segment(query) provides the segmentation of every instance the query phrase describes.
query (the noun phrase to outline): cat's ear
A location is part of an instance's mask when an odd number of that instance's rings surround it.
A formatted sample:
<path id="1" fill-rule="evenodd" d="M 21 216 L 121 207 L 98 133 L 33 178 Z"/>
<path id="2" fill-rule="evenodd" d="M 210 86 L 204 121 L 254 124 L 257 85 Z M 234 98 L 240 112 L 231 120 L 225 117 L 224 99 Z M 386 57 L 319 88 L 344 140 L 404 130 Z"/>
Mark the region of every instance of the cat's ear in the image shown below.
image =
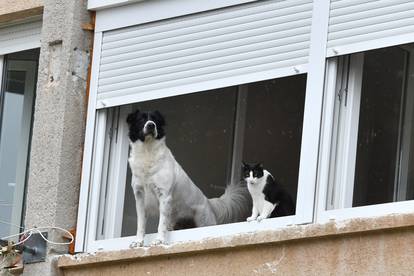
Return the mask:
<path id="1" fill-rule="evenodd" d="M 242 162 L 242 165 L 243 167 L 247 167 L 248 166 L 247 163 L 246 164 L 243 160 Z"/>

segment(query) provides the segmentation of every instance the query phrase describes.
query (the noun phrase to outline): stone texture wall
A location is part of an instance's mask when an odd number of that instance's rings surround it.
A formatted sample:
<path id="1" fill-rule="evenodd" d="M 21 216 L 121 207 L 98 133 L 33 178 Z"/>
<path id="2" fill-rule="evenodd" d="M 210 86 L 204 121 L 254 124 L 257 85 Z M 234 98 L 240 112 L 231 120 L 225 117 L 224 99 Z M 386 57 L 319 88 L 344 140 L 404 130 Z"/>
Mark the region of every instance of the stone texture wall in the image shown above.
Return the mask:
<path id="1" fill-rule="evenodd" d="M 75 227 L 76 223 L 85 127 L 86 107 L 86 83 L 89 60 L 89 52 L 92 35 L 91 31 L 83 31 L 82 24 L 90 22 L 90 15 L 86 8 L 87 0 L 44 0 L 44 6 L 38 79 L 35 106 L 26 201 L 25 226 L 29 228 L 36 226 L 58 226 L 68 229 Z M 47 262 L 29 265 L 25 265 L 25 275 L 53 275 L 57 273 L 51 263 L 55 255 L 66 251 L 66 248 L 57 248 L 49 245 Z M 55 239 L 60 237 L 49 233 Z"/>
<path id="2" fill-rule="evenodd" d="M 229 275 L 357 275 L 411 275 L 414 268 L 414 213 L 410 214 L 393 214 L 380 217 L 351 219 L 344 221 L 330 221 L 326 223 L 318 223 L 303 225 L 294 225 L 277 229 L 211 239 L 194 242 L 178 243 L 166 246 L 148 247 L 115 251 L 106 251 L 60 256 L 56 264 L 64 276 L 85 275 Z"/>
<path id="3" fill-rule="evenodd" d="M 143 258 L 132 261 L 96 264 L 89 266 L 83 266 L 64 269 L 62 273 L 66 276 L 139 275 L 197 275 L 201 276 L 220 275 L 226 276 L 275 275 L 401 275 L 412 275 L 414 268 L 414 228 L 401 228 L 381 231 L 360 233 L 304 239 L 268 244 L 254 245 L 243 247 L 204 251 L 193 253 Z"/>

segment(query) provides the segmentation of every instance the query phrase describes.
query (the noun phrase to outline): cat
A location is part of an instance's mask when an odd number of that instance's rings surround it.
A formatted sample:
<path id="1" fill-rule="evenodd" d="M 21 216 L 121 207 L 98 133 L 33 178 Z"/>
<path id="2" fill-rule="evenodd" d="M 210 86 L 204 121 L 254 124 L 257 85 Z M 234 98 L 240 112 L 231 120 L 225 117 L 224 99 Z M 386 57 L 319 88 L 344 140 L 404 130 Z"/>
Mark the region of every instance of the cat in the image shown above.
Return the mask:
<path id="1" fill-rule="evenodd" d="M 255 220 L 260 221 L 267 218 L 295 215 L 295 205 L 290 195 L 275 179 L 268 171 L 263 168 L 263 164 L 259 163 L 253 164 L 248 164 L 243 162 L 242 170 L 244 179 L 247 183 L 248 189 L 253 201 L 252 215 L 246 219 L 249 221 L 253 221 Z"/>

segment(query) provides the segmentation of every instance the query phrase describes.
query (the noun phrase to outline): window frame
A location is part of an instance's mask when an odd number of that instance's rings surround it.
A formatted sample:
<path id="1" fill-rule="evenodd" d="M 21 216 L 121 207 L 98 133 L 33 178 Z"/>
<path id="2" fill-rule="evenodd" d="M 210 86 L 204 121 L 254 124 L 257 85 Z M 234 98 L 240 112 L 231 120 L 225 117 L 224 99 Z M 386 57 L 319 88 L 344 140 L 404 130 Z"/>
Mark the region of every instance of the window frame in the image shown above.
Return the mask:
<path id="1" fill-rule="evenodd" d="M 267 220 L 261 223 L 250 223 L 244 222 L 193 229 L 174 231 L 171 241 L 200 241 L 204 238 L 220 237 L 256 231 L 273 230 L 295 224 L 306 224 L 314 222 L 314 209 L 320 136 L 323 95 L 327 35 L 329 12 L 329 0 L 319 0 L 313 2 L 313 13 L 318 12 L 322 17 L 312 17 L 308 64 L 300 68 L 278 70 L 264 74 L 256 73 L 248 78 L 242 77 L 243 83 L 248 83 L 260 80 L 270 79 L 294 75 L 301 73 L 307 73 L 306 91 L 303 124 L 299 170 L 296 215 L 292 217 L 284 217 Z M 80 191 L 75 252 L 81 252 L 85 251 L 90 252 L 101 250 L 116 250 L 128 248 L 135 236 L 103 240 L 96 240 L 99 205 L 99 193 L 101 186 L 98 180 L 102 175 L 102 162 L 105 128 L 107 118 L 101 110 L 106 108 L 97 101 L 98 78 L 103 34 L 99 19 L 103 15 L 100 10 L 97 14 L 97 26 L 94 39 L 94 57 L 92 61 L 92 68 L 87 120 L 86 126 L 81 186 Z M 242 78 L 237 76 L 215 81 L 218 87 L 234 86 L 234 78 Z M 194 83 L 192 92 L 210 89 L 198 83 Z M 151 98 L 140 99 L 140 101 L 163 97 L 158 93 L 154 93 Z M 107 14 L 107 19 L 114 18 Z M 146 238 L 152 238 L 148 234 Z"/>
<path id="2" fill-rule="evenodd" d="M 2 26 L 0 30 L 1 31 L 5 32 L 0 43 L 0 124 L 2 117 L 2 109 L 5 84 L 4 85 L 6 68 L 5 56 L 11 54 L 18 52 L 36 49 L 41 47 L 41 30 L 42 20 L 41 16 L 35 16 L 14 24 Z M 33 123 L 34 105 L 37 89 L 36 85 L 38 69 L 38 62 L 36 65 L 30 64 L 37 68 L 26 77 L 26 81 L 34 76 L 34 91 L 25 102 L 26 105 L 31 104 L 31 118 L 29 123 L 26 119 L 25 123 L 29 128 L 28 132 L 24 134 L 29 137 L 28 143 L 25 147 L 26 158 L 19 156 L 21 163 L 20 165 L 22 168 L 23 164 L 22 159 L 25 159 L 26 163 L 25 165 L 26 169 L 22 180 L 24 184 L 13 198 L 13 202 L 19 202 L 18 206 L 12 210 L 12 224 L 10 230 L 13 231 L 9 234 L 14 234 L 13 230 L 17 228 L 17 225 L 24 225 L 24 209 L 26 197 L 25 196 L 27 186 L 28 162 L 30 158 L 31 134 L 31 128 Z M 21 66 L 22 61 L 19 61 L 17 67 Z M 31 63 L 29 60 L 25 62 Z"/>
<path id="3" fill-rule="evenodd" d="M 128 155 L 129 141 L 127 136 L 128 130 L 126 122 L 127 114 L 131 111 L 130 107 L 120 107 L 114 109 L 98 109 L 97 117 L 94 158 L 93 163 L 92 181 L 95 191 L 92 196 L 91 211 L 97 213 L 94 221 L 89 221 L 88 232 L 88 237 L 98 237 L 88 240 L 87 251 L 94 251 L 103 249 L 108 250 L 126 248 L 134 241 L 135 236 L 113 238 L 121 234 L 123 204 L 124 202 L 125 185 L 106 185 L 105 180 L 109 177 L 108 183 L 126 183 L 127 153 Z M 205 239 L 256 231 L 277 229 L 288 225 L 308 223 L 312 222 L 312 217 L 301 217 L 305 210 L 311 209 L 313 205 L 313 198 L 305 196 L 303 186 L 309 185 L 308 179 L 298 185 L 297 215 L 279 218 L 268 219 L 260 223 L 254 222 L 242 222 L 169 232 L 169 243 L 181 242 Z M 302 164 L 313 158 L 301 153 L 301 169 L 306 171 L 308 166 Z M 107 124 L 115 118 L 119 123 L 117 129 L 110 129 L 110 124 Z M 157 234 L 148 234 L 144 237 L 148 243 L 155 238 Z M 103 212 L 101 203 L 104 198 L 104 193 L 108 196 L 105 200 L 105 208 L 108 212 Z M 108 137 L 112 131 L 116 135 L 109 141 Z M 102 228 L 102 221 L 105 217 L 105 224 L 110 226 Z M 307 134 L 302 134 L 302 142 L 307 139 Z M 111 142 L 110 150 L 104 146 Z M 103 240 L 97 239 L 105 236 L 110 237 Z M 112 159 L 105 163 L 108 159 L 110 153 Z M 159 98 L 154 94 L 154 100 Z M 117 139 L 117 144 L 112 143 Z M 239 89 L 243 90 L 243 84 Z"/>
<path id="4" fill-rule="evenodd" d="M 332 58 L 327 61 L 325 93 L 322 128 L 321 149 L 319 161 L 318 196 L 316 215 L 317 222 L 324 223 L 334 220 L 341 220 L 382 216 L 397 213 L 411 213 L 414 208 L 414 200 L 409 200 L 377 204 L 364 206 L 352 207 L 353 192 L 359 119 L 364 53 L 354 53 L 349 58 L 348 91 L 342 91 L 341 79 L 344 79 L 342 72 L 346 66 L 342 66 L 347 57 L 338 57 Z M 340 126 L 344 132 L 341 138 L 336 139 L 336 130 Z M 349 106 L 344 111 L 342 107 L 338 113 L 339 105 L 345 105 Z M 414 54 L 410 58 L 410 62 L 414 62 Z M 335 163 L 337 157 L 343 162 Z M 413 113 L 413 107 L 406 112 Z M 414 95 L 409 99 L 413 102 Z M 337 119 L 341 115 L 345 117 Z M 410 72 L 414 71 L 412 66 Z M 342 101 L 337 99 L 343 97 Z"/>
<path id="5" fill-rule="evenodd" d="M 0 55 L 0 137 L 1 139 L 2 127 L 2 122 L 4 109 L 5 89 L 6 89 L 7 69 L 11 71 L 24 71 L 28 74 L 25 75 L 25 86 L 22 119 L 22 132 L 19 138 L 22 146 L 17 156 L 16 171 L 21 173 L 16 176 L 16 184 L 13 199 L 11 203 L 13 206 L 11 216 L 10 230 L 9 235 L 17 234 L 20 230 L 17 225 L 24 226 L 24 219 L 25 193 L 27 184 L 28 164 L 30 157 L 30 151 L 32 124 L 34 111 L 34 104 L 36 92 L 37 70 L 37 62 L 30 60 L 14 60 L 12 65 L 7 63 L 5 57 L 7 55 Z M 33 87 L 33 91 L 26 90 Z M 13 52 L 7 53 L 12 55 Z M 30 48 L 25 50 L 31 50 Z M 0 202 L 1 207 L 2 202 Z"/>

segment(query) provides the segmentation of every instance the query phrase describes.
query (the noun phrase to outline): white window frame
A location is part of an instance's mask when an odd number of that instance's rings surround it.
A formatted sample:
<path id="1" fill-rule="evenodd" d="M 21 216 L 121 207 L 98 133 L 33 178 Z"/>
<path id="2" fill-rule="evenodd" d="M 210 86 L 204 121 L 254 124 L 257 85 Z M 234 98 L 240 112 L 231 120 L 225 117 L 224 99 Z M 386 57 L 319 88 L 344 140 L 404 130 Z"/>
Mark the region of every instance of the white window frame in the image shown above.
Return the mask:
<path id="1" fill-rule="evenodd" d="M 321 152 L 319 160 L 318 197 L 316 216 L 317 221 L 323 223 L 332 220 L 343 220 L 355 218 L 373 217 L 396 213 L 412 213 L 414 209 L 414 200 L 403 201 L 356 207 L 352 207 L 353 192 L 358 132 L 359 117 L 361 93 L 363 61 L 364 53 L 351 54 L 349 65 L 345 64 L 347 57 L 328 59 L 327 68 L 321 142 Z M 409 148 L 409 137 L 402 137 L 402 147 Z M 411 95 L 404 104 L 409 107 L 414 101 Z M 412 115 L 413 108 L 405 108 L 406 116 Z M 407 163 L 407 154 L 401 154 L 402 164 Z M 348 85 L 344 87 L 340 81 L 348 77 Z M 340 128 L 341 134 L 337 138 L 337 128 Z M 410 62 L 414 62 L 414 55 L 411 55 Z M 402 198 L 396 191 L 395 196 Z M 413 88 L 414 83 L 408 83 Z M 400 169 L 408 171 L 404 167 Z M 349 73 L 345 72 L 349 68 Z M 405 122 L 405 126 L 410 122 Z M 339 109 L 339 105 L 343 106 Z"/>
<path id="2" fill-rule="evenodd" d="M 99 109 L 97 116 L 94 157 L 93 162 L 92 184 L 91 211 L 87 233 L 87 237 L 95 237 L 96 234 L 98 238 L 120 236 L 122 223 L 122 213 L 124 201 L 125 185 L 106 185 L 106 178 L 109 183 L 126 183 L 127 157 L 129 143 L 127 133 L 126 117 L 130 110 L 124 107 L 113 110 Z M 312 179 L 303 177 L 303 173 L 309 173 L 309 168 L 317 156 L 305 151 L 301 153 L 301 163 L 299 173 L 299 178 L 303 182 L 298 184 L 297 206 L 296 205 L 297 215 L 266 220 L 259 223 L 255 222 L 243 222 L 191 229 L 169 232 L 168 241 L 172 243 L 199 240 L 256 231 L 277 229 L 288 225 L 309 223 L 313 221 L 312 213 L 314 197 L 307 193 L 306 188 L 312 188 Z M 86 250 L 91 252 L 104 249 L 108 250 L 125 249 L 134 241 L 135 236 L 118 238 L 108 238 L 104 240 L 90 239 L 87 244 Z M 302 140 L 302 147 L 306 147 L 306 141 L 312 140 L 311 135 L 320 135 L 312 129 L 307 129 L 314 133 L 303 133 Z M 156 234 L 147 234 L 144 241 L 149 244 L 156 236 Z M 113 117 L 119 118 L 119 125 L 110 130 Z M 315 113 L 307 112 L 308 121 L 319 121 L 314 117 Z M 107 196 L 104 207 L 106 212 L 102 210 L 100 202 L 105 199 L 105 193 Z M 112 138 L 110 142 L 107 136 L 118 134 Z M 102 229 L 102 219 L 107 226 Z M 109 153 L 112 157 L 107 164 Z M 308 109 L 314 107 L 306 103 Z M 313 97 L 305 96 L 308 101 Z M 118 139 L 117 146 L 113 143 Z M 158 99 L 155 95 L 154 100 Z M 119 172 L 112 175 L 113 172 Z"/>
<path id="3" fill-rule="evenodd" d="M 324 75 L 329 5 L 329 0 L 316 0 L 313 9 L 322 14 L 323 21 L 318 17 L 312 18 L 311 44 L 310 48 L 309 65 L 299 73 L 307 73 L 307 81 L 303 123 L 298 186 L 296 216 L 291 216 L 265 220 L 260 223 L 249 223 L 245 222 L 176 231 L 171 232 L 169 236 L 169 242 L 187 241 L 226 236 L 254 231 L 272 230 L 294 224 L 304 224 L 313 222 L 313 218 L 317 170 L 318 152 L 323 96 Z M 103 28 L 99 28 L 99 22 L 94 39 L 94 58 L 92 62 L 92 74 L 86 131 L 82 179 L 79 203 L 76 246 L 75 250 L 79 252 L 83 251 L 112 250 L 128 248 L 135 236 L 102 240 L 96 239 L 98 229 L 99 207 L 104 150 L 105 136 L 107 132 L 106 123 L 109 118 L 104 110 L 98 110 L 97 101 L 97 89 L 99 64 L 102 42 Z M 116 200 L 112 203 L 119 208 L 123 203 L 123 192 L 122 188 L 114 193 Z M 220 80 L 220 87 L 233 86 L 231 80 Z M 285 71 L 282 75 L 276 71 L 275 75 L 265 77 L 269 79 L 286 76 Z M 107 234 L 113 235 L 118 231 L 113 227 Z M 244 79 L 245 83 L 257 81 L 257 79 Z M 194 91 L 201 91 L 201 87 L 196 82 L 194 86 L 199 87 Z M 150 235 L 146 235 L 147 242 L 154 237 Z M 111 223 L 115 223 L 115 219 L 110 219 Z M 155 95 L 154 99 L 160 97 Z M 97 20 L 100 13 L 98 11 Z M 126 166 L 124 162 L 121 166 Z M 112 213 L 111 217 L 115 218 Z"/>
<path id="4" fill-rule="evenodd" d="M 258 0 L 177 0 L 92 0 L 88 0 L 88 9 L 93 10 L 98 10 L 96 18 L 96 31 L 105 31 L 120 28 L 127 26 L 142 24 L 155 21 L 212 10 L 251 2 L 258 1 Z M 133 3 L 135 5 L 127 5 Z"/>

